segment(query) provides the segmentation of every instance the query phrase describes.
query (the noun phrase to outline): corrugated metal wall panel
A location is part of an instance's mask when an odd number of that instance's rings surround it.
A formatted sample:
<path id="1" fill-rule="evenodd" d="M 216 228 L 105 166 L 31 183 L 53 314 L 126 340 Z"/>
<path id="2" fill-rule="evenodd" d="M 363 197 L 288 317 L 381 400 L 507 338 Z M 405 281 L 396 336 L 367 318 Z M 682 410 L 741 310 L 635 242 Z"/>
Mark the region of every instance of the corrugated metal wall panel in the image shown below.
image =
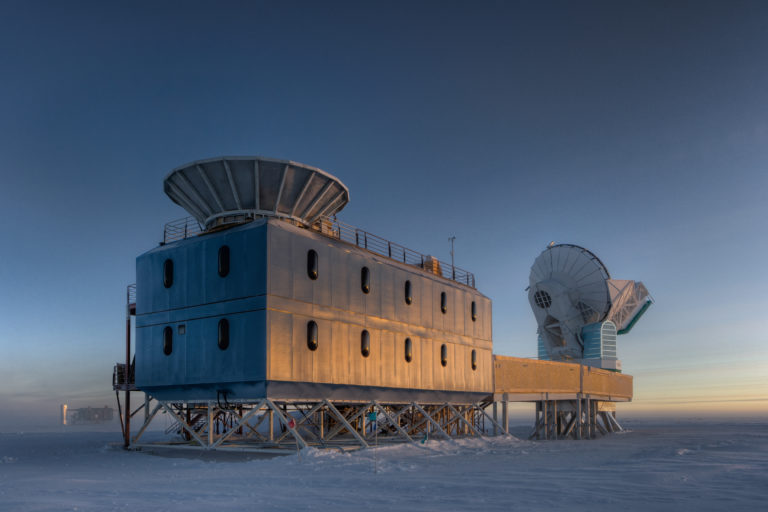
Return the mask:
<path id="1" fill-rule="evenodd" d="M 265 362 L 266 342 L 266 224 L 254 223 L 249 226 L 193 238 L 153 249 L 137 258 L 136 383 L 140 387 L 225 383 L 240 379 L 263 379 L 266 374 Z M 227 350 L 218 349 L 218 321 L 224 317 L 230 322 L 231 343 Z M 223 277 L 218 274 L 219 249 L 225 245 L 230 248 L 229 274 Z M 167 326 L 173 327 L 173 351 L 167 357 L 162 350 L 163 329 Z M 173 282 L 167 289 L 163 283 L 163 265 L 166 260 L 173 260 Z M 178 331 L 182 325 L 185 332 Z"/>
<path id="2" fill-rule="evenodd" d="M 328 384 L 484 392 L 492 391 L 491 339 L 490 335 L 490 301 L 478 293 L 412 267 L 380 257 L 277 220 L 251 224 L 187 240 L 151 251 L 137 259 L 138 305 L 142 313 L 137 316 L 137 384 L 168 387 L 203 384 L 210 388 L 237 381 L 319 382 Z M 186 324 L 186 335 L 174 338 L 174 350 L 169 357 L 162 354 L 162 328 L 171 323 L 176 330 L 180 321 Z M 226 315 L 230 323 L 231 339 L 229 349 L 221 351 L 216 344 L 218 319 Z M 226 279 L 217 275 L 218 251 L 223 242 L 230 246 L 231 270 Z M 174 259 L 174 284 L 169 290 L 162 286 L 162 263 L 168 256 Z M 308 350 L 307 324 L 311 320 L 317 322 L 319 338 L 317 351 Z M 310 279 L 306 271 L 308 250 L 318 252 L 318 280 Z M 370 331 L 371 355 L 363 358 L 360 349 L 361 329 Z M 364 265 L 370 269 L 371 292 L 362 293 L 360 271 Z M 404 361 L 405 338 L 413 339 L 413 362 Z M 413 303 L 406 306 L 404 291 L 406 279 L 412 282 Z M 448 349 L 448 366 L 440 365 L 440 346 L 445 343 Z M 478 349 L 478 370 L 471 371 L 471 349 Z M 470 317 L 472 299 L 478 303 L 478 320 L 473 323 Z M 440 293 L 447 293 L 448 312 L 440 312 Z M 179 306 L 171 312 L 162 309 Z"/>
<path id="3" fill-rule="evenodd" d="M 292 380 L 292 370 L 293 350 L 295 343 L 295 339 L 303 334 L 305 344 L 304 349 L 306 349 L 306 325 L 295 334 L 293 326 L 293 319 L 291 315 L 286 313 L 275 311 L 267 311 L 268 331 L 268 378 L 276 380 Z"/>

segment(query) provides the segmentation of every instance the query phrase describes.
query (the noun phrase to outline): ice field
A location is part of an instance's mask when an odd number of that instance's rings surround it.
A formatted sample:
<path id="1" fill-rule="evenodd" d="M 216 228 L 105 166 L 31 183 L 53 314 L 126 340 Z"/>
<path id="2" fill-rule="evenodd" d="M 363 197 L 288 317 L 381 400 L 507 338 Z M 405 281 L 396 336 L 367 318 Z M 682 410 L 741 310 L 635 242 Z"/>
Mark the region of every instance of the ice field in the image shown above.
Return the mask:
<path id="1" fill-rule="evenodd" d="M 288 456 L 271 457 L 182 451 L 155 453 L 122 451 L 119 432 L 0 433 L 0 511 L 213 510 L 408 510 L 431 511 L 472 510 L 551 510 L 558 506 L 573 510 L 614 510 L 618 511 L 675 510 L 719 511 L 764 510 L 768 499 L 768 422 L 721 423 L 707 420 L 672 423 L 625 421 L 626 432 L 588 441 L 524 441 L 513 437 L 427 442 L 424 446 L 396 445 L 349 453 L 308 449 Z M 514 429 L 521 438 L 528 428 Z"/>

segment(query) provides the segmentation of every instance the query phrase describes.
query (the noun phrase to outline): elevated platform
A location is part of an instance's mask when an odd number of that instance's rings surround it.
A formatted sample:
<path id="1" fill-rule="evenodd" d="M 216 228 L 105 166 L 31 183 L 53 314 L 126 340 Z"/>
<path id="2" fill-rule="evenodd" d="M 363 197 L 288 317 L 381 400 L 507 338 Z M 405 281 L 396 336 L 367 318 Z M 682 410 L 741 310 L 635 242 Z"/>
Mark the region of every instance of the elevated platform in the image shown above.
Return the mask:
<path id="1" fill-rule="evenodd" d="M 578 364 L 527 359 L 494 355 L 494 401 L 508 401 L 531 402 L 550 400 L 575 400 L 581 398 L 611 402 L 627 402 L 633 399 L 633 377 L 628 375 Z"/>
<path id="2" fill-rule="evenodd" d="M 627 402 L 633 399 L 633 378 L 628 375 L 578 364 L 527 359 L 494 355 L 494 418 L 498 418 L 496 403 L 502 403 L 502 424 L 504 432 L 508 431 L 508 402 L 534 402 L 536 406 L 536 422 L 530 437 L 534 439 L 580 439 L 593 438 L 599 433 L 604 434 L 623 430 L 615 418 L 615 402 Z"/>

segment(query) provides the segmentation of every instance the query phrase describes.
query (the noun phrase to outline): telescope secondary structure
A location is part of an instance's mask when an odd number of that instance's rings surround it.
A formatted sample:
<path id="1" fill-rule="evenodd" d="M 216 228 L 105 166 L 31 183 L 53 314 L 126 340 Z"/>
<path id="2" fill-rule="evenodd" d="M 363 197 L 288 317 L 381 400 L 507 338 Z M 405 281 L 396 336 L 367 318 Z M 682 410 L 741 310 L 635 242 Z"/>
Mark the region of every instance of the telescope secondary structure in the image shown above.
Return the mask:
<path id="1" fill-rule="evenodd" d="M 125 363 L 115 366 L 113 389 L 125 392 L 125 405 L 120 408 L 126 448 L 140 446 L 139 439 L 157 413 L 169 413 L 183 442 L 207 449 L 260 449 L 293 446 L 350 444 L 365 448 L 372 437 L 413 442 L 422 437 L 508 433 L 506 403 L 511 400 L 548 401 L 552 387 L 545 376 L 578 369 L 579 375 L 557 398 L 583 401 L 586 409 L 570 417 L 579 438 L 597 432 L 598 403 L 631 399 L 631 378 L 580 366 L 493 356 L 491 300 L 476 289 L 474 274 L 336 220 L 336 215 L 349 201 L 349 190 L 339 179 L 322 170 L 296 162 L 259 157 L 221 157 L 191 162 L 172 171 L 164 180 L 164 192 L 193 216 L 166 225 L 162 244 L 136 258 L 136 286 L 129 287 Z M 145 393 L 144 422 L 135 437 L 131 433 L 130 391 Z M 500 400 L 505 406 L 502 422 L 486 409 Z M 131 357 L 131 318 L 135 318 L 135 358 Z M 604 429 L 613 430 L 619 425 L 604 417 Z"/>

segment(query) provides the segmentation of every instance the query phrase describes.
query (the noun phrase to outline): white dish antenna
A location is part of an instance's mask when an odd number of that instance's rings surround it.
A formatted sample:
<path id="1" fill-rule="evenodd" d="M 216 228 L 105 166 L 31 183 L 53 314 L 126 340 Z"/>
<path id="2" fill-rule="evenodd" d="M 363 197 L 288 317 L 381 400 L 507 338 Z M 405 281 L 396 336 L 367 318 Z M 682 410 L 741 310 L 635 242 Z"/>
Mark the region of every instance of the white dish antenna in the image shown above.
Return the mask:
<path id="1" fill-rule="evenodd" d="M 207 229 L 256 217 L 272 216 L 285 218 L 307 226 L 314 224 L 322 217 L 334 215 L 349 202 L 349 191 L 343 183 L 335 177 L 317 168 L 295 162 L 261 157 L 219 157 L 189 163 L 173 170 L 164 180 L 164 190 L 169 197 L 196 218 L 199 223 Z"/>
<path id="2" fill-rule="evenodd" d="M 628 332 L 653 301 L 642 283 L 628 280 L 613 280 L 604 264 L 595 254 L 580 246 L 569 244 L 550 244 L 537 258 L 532 266 L 529 281 L 528 298 L 537 321 L 540 346 L 540 356 L 552 360 L 577 360 L 586 364 L 619 370 L 620 366 L 614 355 L 593 360 L 585 357 L 585 342 L 588 354 L 613 354 L 610 350 L 592 347 L 595 332 L 599 343 L 603 342 L 602 333 L 616 332 L 622 334 Z M 597 324 L 612 323 L 606 330 Z"/>

